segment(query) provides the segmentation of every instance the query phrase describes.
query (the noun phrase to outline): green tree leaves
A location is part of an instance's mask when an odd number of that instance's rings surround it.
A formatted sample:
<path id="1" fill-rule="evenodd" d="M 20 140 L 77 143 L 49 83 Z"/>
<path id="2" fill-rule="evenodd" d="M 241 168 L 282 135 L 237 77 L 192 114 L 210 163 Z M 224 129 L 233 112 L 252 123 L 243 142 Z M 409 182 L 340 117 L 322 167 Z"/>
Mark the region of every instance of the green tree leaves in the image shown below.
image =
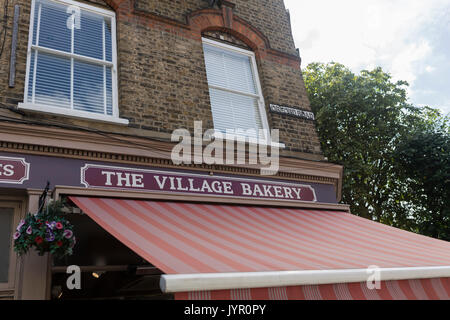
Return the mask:
<path id="1" fill-rule="evenodd" d="M 441 116 L 435 109 L 426 108 L 421 111 L 421 119 L 412 124 L 410 134 L 398 144 L 394 156 L 398 170 L 399 179 L 407 181 L 411 191 L 408 195 L 408 200 L 412 207 L 411 214 L 417 222 L 417 231 L 424 234 L 443 239 L 450 240 L 450 139 L 448 119 Z"/>
<path id="2" fill-rule="evenodd" d="M 340 63 L 323 64 L 315 63 L 309 65 L 303 73 L 312 108 L 316 115 L 318 131 L 325 156 L 332 162 L 344 165 L 345 169 L 343 185 L 343 202 L 350 204 L 353 213 L 371 219 L 406 229 L 444 238 L 448 235 L 449 222 L 443 218 L 429 219 L 430 215 L 444 215 L 445 210 L 438 206 L 446 205 L 444 200 L 437 200 L 437 192 L 432 192 L 431 184 L 442 186 L 448 168 L 448 156 L 446 152 L 448 144 L 448 120 L 443 119 L 437 111 L 431 108 L 419 109 L 410 104 L 407 99 L 407 83 L 403 81 L 393 82 L 392 78 L 379 67 L 371 71 L 365 70 L 356 75 Z M 431 180 L 431 172 L 421 176 L 409 171 L 424 166 L 431 156 L 437 164 L 430 169 L 434 174 Z M 413 154 L 412 150 L 424 151 L 427 156 L 422 159 Z M 423 142 L 433 140 L 432 149 L 424 148 L 419 142 Z M 444 151 L 435 153 L 440 147 Z M 438 139 L 436 134 L 443 139 Z"/>

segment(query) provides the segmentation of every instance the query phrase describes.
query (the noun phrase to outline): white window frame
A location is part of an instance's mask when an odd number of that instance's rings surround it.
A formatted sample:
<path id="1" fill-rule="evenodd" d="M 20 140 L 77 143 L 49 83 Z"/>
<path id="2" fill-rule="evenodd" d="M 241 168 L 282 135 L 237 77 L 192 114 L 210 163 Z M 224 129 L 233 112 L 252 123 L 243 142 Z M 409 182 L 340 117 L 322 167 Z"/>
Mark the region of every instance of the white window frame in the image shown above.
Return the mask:
<path id="1" fill-rule="evenodd" d="M 37 45 L 33 45 L 33 31 L 36 6 L 36 0 L 32 0 L 32 4 L 30 17 L 29 38 L 28 43 L 24 101 L 23 103 L 19 103 L 18 107 L 23 110 L 34 112 L 39 112 L 97 121 L 108 122 L 119 124 L 128 125 L 129 121 L 119 117 L 118 98 L 117 59 L 116 30 L 116 16 L 114 12 L 97 7 L 71 0 L 49 0 L 55 2 L 70 6 L 76 6 L 81 9 L 105 16 L 111 19 L 111 32 L 112 62 L 107 61 L 104 56 L 102 60 L 79 55 L 74 53 L 73 42 L 72 45 L 72 53 L 68 53 L 63 51 L 40 47 L 37 41 Z M 73 109 L 73 98 L 70 108 L 49 106 L 43 104 L 29 103 L 28 100 L 29 83 L 31 60 L 31 53 L 34 48 L 40 52 L 44 52 L 53 54 L 57 56 L 66 57 L 71 59 L 75 58 L 80 61 L 91 62 L 108 67 L 112 67 L 112 115 L 93 113 L 94 112 L 82 111 Z M 71 88 L 71 94 L 73 94 L 73 88 Z M 73 87 L 73 80 L 71 84 Z"/>
<path id="2" fill-rule="evenodd" d="M 253 143 L 272 145 L 276 144 L 271 141 L 270 130 L 268 122 L 266 108 L 259 75 L 258 69 L 254 52 L 213 40 L 208 38 L 202 37 L 203 44 L 205 44 L 216 47 L 223 50 L 240 54 L 250 58 L 252 70 L 256 84 L 257 94 L 252 94 L 236 90 L 225 88 L 208 83 L 208 88 L 216 89 L 227 92 L 252 97 L 258 99 L 258 106 L 261 117 L 262 129 L 265 130 L 265 136 L 258 139 L 247 137 L 248 142 Z M 221 137 L 225 136 L 225 140 L 235 140 L 239 138 L 237 135 L 223 134 L 218 133 L 217 136 Z M 277 144 L 282 147 L 282 144 Z"/>

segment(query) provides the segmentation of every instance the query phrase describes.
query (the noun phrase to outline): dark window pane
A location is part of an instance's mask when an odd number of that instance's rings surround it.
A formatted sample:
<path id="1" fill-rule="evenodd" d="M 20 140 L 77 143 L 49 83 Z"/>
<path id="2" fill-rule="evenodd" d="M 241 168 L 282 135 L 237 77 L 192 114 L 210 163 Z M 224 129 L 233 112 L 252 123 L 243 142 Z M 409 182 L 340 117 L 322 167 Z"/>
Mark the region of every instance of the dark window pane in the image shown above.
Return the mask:
<path id="1" fill-rule="evenodd" d="M 35 85 L 35 103 L 39 104 L 43 104 L 60 107 L 70 108 L 70 85 L 71 63 L 70 59 L 39 52 L 37 60 L 37 65 Z"/>
<path id="2" fill-rule="evenodd" d="M 103 25 L 104 17 L 82 10 L 81 13 L 80 25 L 80 29 L 75 29 L 74 35 L 75 39 L 74 48 L 74 52 L 77 54 L 103 60 Z"/>
<path id="3" fill-rule="evenodd" d="M 41 3 L 40 16 L 40 20 L 35 18 L 34 24 L 35 28 L 39 28 L 39 36 L 38 45 L 41 46 L 66 52 L 71 52 L 71 30 L 68 26 L 68 21 L 72 15 L 66 12 L 67 6 L 59 3 L 42 0 L 37 2 L 36 10 L 38 11 Z M 39 27 L 38 22 L 40 22 Z"/>
<path id="4" fill-rule="evenodd" d="M 8 282 L 9 272 L 11 245 L 12 231 L 13 227 L 14 209 L 12 208 L 0 208 L 0 283 Z"/>
<path id="5" fill-rule="evenodd" d="M 79 61 L 75 61 L 74 68 L 74 109 L 77 110 L 85 111 L 102 114 L 105 114 L 105 84 L 104 81 L 107 69 L 99 65 Z M 107 83 L 106 87 L 108 87 Z"/>

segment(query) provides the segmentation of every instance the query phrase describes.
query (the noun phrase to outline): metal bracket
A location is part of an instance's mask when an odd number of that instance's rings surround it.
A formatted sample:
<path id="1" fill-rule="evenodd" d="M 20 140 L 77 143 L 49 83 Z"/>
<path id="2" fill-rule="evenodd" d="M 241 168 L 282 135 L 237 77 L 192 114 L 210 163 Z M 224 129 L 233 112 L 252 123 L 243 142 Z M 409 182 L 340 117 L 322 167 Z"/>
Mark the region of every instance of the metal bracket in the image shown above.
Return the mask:
<path id="1" fill-rule="evenodd" d="M 47 180 L 47 184 L 42 194 L 40 195 L 39 200 L 39 206 L 38 213 L 41 213 L 45 205 L 47 196 L 50 186 L 50 182 L 48 181 Z"/>

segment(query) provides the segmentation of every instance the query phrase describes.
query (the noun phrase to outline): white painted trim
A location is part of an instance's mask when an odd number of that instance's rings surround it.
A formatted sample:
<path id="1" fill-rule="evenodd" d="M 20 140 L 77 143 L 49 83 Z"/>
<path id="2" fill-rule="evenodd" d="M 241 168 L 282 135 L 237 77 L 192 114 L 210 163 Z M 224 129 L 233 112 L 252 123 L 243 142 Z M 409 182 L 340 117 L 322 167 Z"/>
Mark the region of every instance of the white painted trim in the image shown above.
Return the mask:
<path id="1" fill-rule="evenodd" d="M 74 58 L 78 60 L 82 61 L 99 65 L 105 65 L 103 66 L 113 67 L 113 63 L 105 60 L 102 60 L 81 55 L 73 53 L 66 52 L 50 48 L 33 45 L 31 45 L 31 49 L 33 49 L 40 52 L 48 53 L 53 55 L 66 57 L 69 58 Z"/>
<path id="2" fill-rule="evenodd" d="M 106 90 L 107 92 L 106 85 L 106 66 L 103 66 L 103 84 L 104 110 L 104 114 L 107 114 L 107 95 Z M 102 58 L 105 62 L 106 58 L 106 53 L 105 34 L 106 31 L 105 26 L 105 21 L 103 18 L 102 25 Z"/>
<path id="3" fill-rule="evenodd" d="M 63 116 L 95 121 L 112 123 L 124 125 L 128 125 L 129 121 L 126 119 L 90 112 L 68 109 L 70 108 L 62 108 L 45 105 L 25 103 L 19 103 L 18 106 L 19 109 L 27 111 L 44 113 Z"/>
<path id="4" fill-rule="evenodd" d="M 66 5 L 70 5 L 77 6 L 82 9 L 88 11 L 110 18 L 111 26 L 111 35 L 112 63 L 106 60 L 105 52 L 103 49 L 103 60 L 75 54 L 73 50 L 74 40 L 74 31 L 72 28 L 71 53 L 44 47 L 40 47 L 38 42 L 39 36 L 39 23 L 38 25 L 36 46 L 33 43 L 33 31 L 36 0 L 32 0 L 31 15 L 29 29 L 29 33 L 27 57 L 27 64 L 25 84 L 24 102 L 19 104 L 19 108 L 26 110 L 86 119 L 105 122 L 128 125 L 128 120 L 119 118 L 118 98 L 117 63 L 116 23 L 116 16 L 115 12 L 71 0 L 48 0 L 46 1 L 60 3 Z M 58 108 L 45 106 L 34 103 L 35 96 L 36 66 L 37 57 L 39 52 L 43 52 L 66 57 L 71 58 L 71 108 L 73 109 L 73 69 L 74 59 L 105 66 L 112 68 L 111 74 L 112 82 L 112 116 L 104 115 L 62 108 L 59 111 Z M 30 104 L 28 95 L 31 61 L 31 50 L 35 50 L 32 102 Z M 105 41 L 103 31 L 103 47 Z"/>
<path id="5" fill-rule="evenodd" d="M 25 92 L 24 93 L 24 101 L 28 103 L 28 91 L 29 87 L 28 83 L 29 79 L 29 73 L 31 62 L 31 50 L 32 38 L 33 34 L 32 33 L 34 20 L 35 4 L 35 0 L 32 0 L 31 4 L 30 21 L 28 36 L 27 58 L 26 65 L 26 72 L 24 88 Z"/>
<path id="6" fill-rule="evenodd" d="M 353 283 L 366 282 L 371 274 L 370 269 L 348 269 L 344 270 L 291 271 L 271 272 L 235 273 L 188 274 L 170 275 L 162 275 L 160 281 L 161 290 L 165 293 L 238 289 L 263 288 L 293 286 L 310 285 L 317 285 L 343 283 Z M 395 268 L 389 268 L 379 269 L 380 281 L 422 279 L 450 277 L 450 266 L 444 266 L 440 267 Z"/>
<path id="7" fill-rule="evenodd" d="M 119 118 L 119 105 L 118 100 L 119 102 L 118 89 L 118 73 L 117 50 L 117 46 L 116 21 L 115 16 L 111 20 L 111 35 L 112 57 L 113 66 L 111 71 L 112 87 L 112 111 L 114 117 Z M 105 59 L 106 61 L 106 54 Z"/>
<path id="8" fill-rule="evenodd" d="M 246 136 L 242 136 L 235 134 L 223 133 L 219 131 L 219 132 L 214 132 L 213 137 L 217 139 L 222 137 L 223 141 L 231 141 L 240 142 L 244 140 L 245 138 L 245 143 L 252 145 L 256 145 L 260 146 L 260 145 L 273 147 L 274 148 L 284 149 L 286 147 L 285 144 L 281 143 L 277 143 L 272 141 L 268 142 L 267 140 L 263 139 L 259 139 L 251 137 Z"/>
<path id="9" fill-rule="evenodd" d="M 243 95 L 258 99 L 260 98 L 259 94 L 256 94 L 248 93 L 237 90 L 222 87 L 215 85 L 211 85 L 210 83 L 209 87 L 213 89 L 227 92 L 239 95 Z"/>
<path id="10" fill-rule="evenodd" d="M 87 11 L 88 11 L 106 16 L 115 18 L 115 12 L 95 6 L 94 6 L 84 3 L 72 0 L 47 0 L 45 1 L 55 2 L 66 5 L 72 6 L 76 6 Z"/>
<path id="11" fill-rule="evenodd" d="M 74 70 L 75 65 L 74 54 L 75 31 L 75 27 L 72 27 L 71 32 L 71 53 L 70 60 L 71 64 L 70 79 L 70 107 L 73 111 L 74 107 L 74 76 L 75 68 Z M 76 21 L 72 20 L 72 26 L 74 26 L 75 22 Z M 37 63 L 34 68 L 37 69 Z M 33 99 L 36 97 L 33 93 Z M 36 50 L 37 53 L 40 50 Z M 35 103 L 35 100 L 32 102 Z M 34 84 L 33 87 L 34 89 Z"/>
<path id="12" fill-rule="evenodd" d="M 267 112 L 265 106 L 265 102 L 260 80 L 259 73 L 254 52 L 220 42 L 212 40 L 211 39 L 202 37 L 203 43 L 220 49 L 234 52 L 239 54 L 244 55 L 250 58 L 252 70 L 254 76 L 254 80 L 256 83 L 257 95 L 252 95 L 247 93 L 243 93 L 236 91 L 236 93 L 249 96 L 253 96 L 258 98 L 258 106 L 262 124 L 263 128 L 261 129 L 266 129 L 267 135 L 265 138 L 267 141 L 271 141 L 270 129 L 267 116 Z M 235 91 L 229 89 L 216 86 L 209 85 L 209 87 L 221 90 L 232 92 Z"/>

